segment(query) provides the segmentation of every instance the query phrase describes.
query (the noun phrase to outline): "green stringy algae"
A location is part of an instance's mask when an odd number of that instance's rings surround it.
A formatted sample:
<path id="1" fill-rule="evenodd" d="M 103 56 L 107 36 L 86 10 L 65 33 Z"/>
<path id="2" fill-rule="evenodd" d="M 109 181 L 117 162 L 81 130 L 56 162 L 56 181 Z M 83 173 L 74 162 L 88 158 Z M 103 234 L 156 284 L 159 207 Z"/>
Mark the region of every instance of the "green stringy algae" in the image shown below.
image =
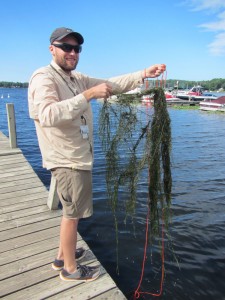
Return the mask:
<path id="1" fill-rule="evenodd" d="M 121 187 L 125 187 L 129 194 L 124 203 L 125 221 L 128 215 L 134 218 L 137 199 L 137 184 L 143 170 L 148 170 L 146 178 L 147 193 L 146 200 L 150 210 L 150 236 L 160 236 L 160 226 L 162 215 L 162 209 L 164 209 L 165 226 L 169 223 L 169 210 L 171 199 L 172 180 L 170 167 L 171 135 L 170 118 L 167 109 L 166 99 L 163 89 L 159 87 L 147 90 L 138 94 L 123 94 L 119 95 L 116 102 L 112 103 L 104 100 L 99 116 L 99 134 L 105 155 L 106 167 L 106 182 L 108 197 L 114 218 L 117 246 L 118 244 L 118 223 L 117 219 L 118 199 Z M 149 94 L 153 95 L 154 101 L 154 108 L 151 114 L 147 113 L 144 106 L 139 105 L 141 97 Z"/>
<path id="2" fill-rule="evenodd" d="M 172 183 L 170 154 L 171 150 L 171 128 L 170 123 L 171 123 L 167 108 L 166 100 L 164 92 L 161 88 L 156 88 L 152 91 L 154 94 L 154 113 L 153 118 L 151 124 L 151 128 L 150 133 L 148 137 L 148 143 L 150 147 L 148 166 L 149 170 L 149 198 L 151 231 L 153 235 L 157 233 L 159 236 L 159 226 L 160 228 L 159 219 L 159 203 L 161 210 L 164 209 L 165 214 L 166 218 L 164 220 L 168 223 L 168 217 L 167 213 L 169 212 L 168 208 L 170 208 Z"/>

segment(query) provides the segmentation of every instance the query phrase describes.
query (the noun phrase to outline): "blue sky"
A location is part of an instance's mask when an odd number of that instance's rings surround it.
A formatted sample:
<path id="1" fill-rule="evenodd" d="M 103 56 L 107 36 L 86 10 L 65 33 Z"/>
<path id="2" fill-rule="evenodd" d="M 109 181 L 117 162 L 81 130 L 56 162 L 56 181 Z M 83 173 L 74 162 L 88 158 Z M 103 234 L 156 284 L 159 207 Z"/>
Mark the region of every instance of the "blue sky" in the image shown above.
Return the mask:
<path id="1" fill-rule="evenodd" d="M 27 82 L 34 70 L 50 63 L 51 57 L 48 49 L 50 33 L 56 28 L 63 26 L 71 28 L 81 33 L 85 40 L 77 70 L 94 77 L 105 78 L 139 70 L 156 63 L 165 63 L 167 67 L 167 79 L 179 79 L 200 81 L 216 78 L 225 78 L 225 0 L 144 0 L 140 1 L 130 0 L 78 0 L 63 1 L 55 0 L 19 0 L 3 1 L 1 8 L 0 31 L 1 42 L 0 53 L 0 81 L 12 81 Z"/>

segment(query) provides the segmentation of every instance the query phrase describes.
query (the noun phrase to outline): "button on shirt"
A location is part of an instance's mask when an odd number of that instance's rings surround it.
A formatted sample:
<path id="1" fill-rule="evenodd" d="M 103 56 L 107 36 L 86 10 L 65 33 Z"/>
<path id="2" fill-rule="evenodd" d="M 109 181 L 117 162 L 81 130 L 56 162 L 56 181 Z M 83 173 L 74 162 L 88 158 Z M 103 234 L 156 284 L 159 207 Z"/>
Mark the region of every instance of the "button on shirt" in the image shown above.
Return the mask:
<path id="1" fill-rule="evenodd" d="M 91 106 L 82 93 L 82 92 L 104 82 L 110 84 L 113 89 L 113 94 L 121 93 L 135 88 L 142 83 L 141 71 L 129 74 L 111 78 L 107 80 L 92 78 L 75 71 L 68 75 L 52 60 L 51 65 L 41 68 L 34 72 L 29 83 L 28 95 L 29 113 L 35 124 L 38 141 L 42 156 L 43 167 L 49 169 L 60 167 L 71 167 L 76 169 L 91 170 L 93 165 L 93 128 L 92 111 Z M 87 140 L 83 138 L 79 127 L 84 124 L 84 119 L 89 129 L 89 136 Z"/>

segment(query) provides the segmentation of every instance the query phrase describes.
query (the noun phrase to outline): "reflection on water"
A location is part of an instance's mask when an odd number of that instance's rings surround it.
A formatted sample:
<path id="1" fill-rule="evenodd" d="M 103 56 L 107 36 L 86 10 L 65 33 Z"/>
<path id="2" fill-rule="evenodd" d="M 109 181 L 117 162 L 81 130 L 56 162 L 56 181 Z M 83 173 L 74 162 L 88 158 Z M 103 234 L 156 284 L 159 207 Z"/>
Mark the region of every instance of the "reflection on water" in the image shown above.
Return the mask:
<path id="1" fill-rule="evenodd" d="M 172 300 L 207 299 L 214 299 L 221 300 L 225 298 L 224 272 L 225 266 L 225 140 L 225 114 L 208 113 L 195 110 L 176 110 L 169 107 L 172 129 L 172 171 L 173 179 L 172 202 L 172 221 L 170 225 L 170 236 L 165 238 L 166 243 L 165 256 L 165 278 L 162 299 Z M 120 288 L 129 297 L 136 288 L 140 277 L 145 235 L 145 223 L 147 210 L 146 201 L 146 185 L 144 177 L 139 184 L 138 201 L 134 220 L 129 219 L 124 223 L 124 206 L 120 206 L 119 227 L 119 274 L 116 273 L 116 254 L 114 221 L 107 202 L 106 189 L 104 178 L 104 158 L 99 143 L 97 133 L 98 110 L 99 102 L 93 102 L 95 129 L 95 161 L 93 175 L 94 216 L 80 223 L 79 231 Z M 7 134 L 7 125 L 5 111 L 5 102 L 15 102 L 18 142 L 19 146 L 43 182 L 48 187 L 51 175 L 41 167 L 41 159 L 35 133 L 33 122 L 29 119 L 27 111 L 27 90 L 5 89 L 3 93 L 11 95 L 9 99 L 0 99 L 0 130 Z M 161 259 L 158 247 L 148 248 L 146 267 L 141 291 L 158 292 L 160 287 L 161 269 Z M 146 295 L 144 299 L 153 299 L 153 297 Z M 126 197 L 126 191 L 122 192 L 121 197 Z"/>

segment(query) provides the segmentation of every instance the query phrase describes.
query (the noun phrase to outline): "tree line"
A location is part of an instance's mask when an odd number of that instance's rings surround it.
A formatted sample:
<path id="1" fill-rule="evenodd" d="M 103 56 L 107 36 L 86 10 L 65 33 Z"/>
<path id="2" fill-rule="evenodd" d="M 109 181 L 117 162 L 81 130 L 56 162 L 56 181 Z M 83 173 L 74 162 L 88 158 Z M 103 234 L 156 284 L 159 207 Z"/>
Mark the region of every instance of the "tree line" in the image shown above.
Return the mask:
<path id="1" fill-rule="evenodd" d="M 216 78 L 211 80 L 205 81 L 194 81 L 178 80 L 180 79 L 174 80 L 167 80 L 166 82 L 166 86 L 172 88 L 185 89 L 189 89 L 194 86 L 198 85 L 203 87 L 206 90 L 213 91 L 217 91 L 222 89 L 225 90 L 225 79 L 220 78 Z"/>
<path id="2" fill-rule="evenodd" d="M 211 80 L 205 81 L 191 81 L 175 79 L 170 79 L 166 81 L 166 87 L 173 88 L 185 89 L 189 89 L 194 86 L 198 85 L 202 86 L 205 90 L 216 91 L 221 89 L 225 90 L 225 79 L 220 78 L 216 78 Z M 0 87 L 5 88 L 27 88 L 28 86 L 28 82 L 23 83 L 19 82 L 11 82 L 1 81 L 0 83 Z"/>
<path id="3" fill-rule="evenodd" d="M 5 88 L 27 88 L 28 86 L 28 82 L 23 83 L 19 82 L 12 82 L 0 81 L 0 87 Z"/>

